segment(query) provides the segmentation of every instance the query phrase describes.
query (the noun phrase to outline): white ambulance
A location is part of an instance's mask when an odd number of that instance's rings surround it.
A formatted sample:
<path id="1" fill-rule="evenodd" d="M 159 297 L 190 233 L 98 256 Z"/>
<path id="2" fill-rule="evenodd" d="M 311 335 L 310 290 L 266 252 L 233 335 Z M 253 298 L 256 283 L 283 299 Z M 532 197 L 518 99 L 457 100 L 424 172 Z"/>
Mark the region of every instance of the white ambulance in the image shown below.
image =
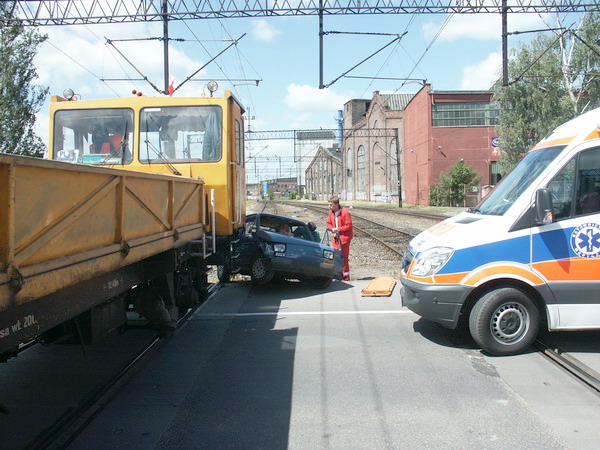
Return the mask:
<path id="1" fill-rule="evenodd" d="M 541 326 L 551 330 L 579 330 L 600 329 L 600 107 L 569 121 L 556 129 L 530 151 L 516 167 L 478 206 L 442 222 L 423 232 L 412 240 L 403 259 L 401 296 L 403 305 L 425 318 L 455 329 L 464 320 L 478 346 L 491 354 L 506 355 L 521 352 L 532 344 Z"/>

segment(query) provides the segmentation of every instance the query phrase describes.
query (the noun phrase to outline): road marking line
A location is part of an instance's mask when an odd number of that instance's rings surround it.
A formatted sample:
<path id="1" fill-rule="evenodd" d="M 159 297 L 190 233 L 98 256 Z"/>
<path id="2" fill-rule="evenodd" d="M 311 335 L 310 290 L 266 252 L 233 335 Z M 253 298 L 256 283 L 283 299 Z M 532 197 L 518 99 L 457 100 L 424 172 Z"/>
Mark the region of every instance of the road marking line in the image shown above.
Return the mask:
<path id="1" fill-rule="evenodd" d="M 242 317 L 265 316 L 272 316 L 287 315 L 291 316 L 298 315 L 350 315 L 373 314 L 415 314 L 411 311 L 407 310 L 384 310 L 380 311 L 318 311 L 296 312 L 286 312 L 282 311 L 274 312 L 239 313 L 207 313 L 197 314 L 195 318 L 218 317 L 222 318 L 225 317 Z"/>

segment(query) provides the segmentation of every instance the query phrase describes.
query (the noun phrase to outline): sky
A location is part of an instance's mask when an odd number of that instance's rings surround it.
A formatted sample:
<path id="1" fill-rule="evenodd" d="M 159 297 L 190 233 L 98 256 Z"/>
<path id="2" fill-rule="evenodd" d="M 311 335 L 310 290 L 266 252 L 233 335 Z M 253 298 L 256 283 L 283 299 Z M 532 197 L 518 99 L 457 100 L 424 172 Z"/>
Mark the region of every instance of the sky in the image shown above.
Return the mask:
<path id="1" fill-rule="evenodd" d="M 375 91 L 383 93 L 416 93 L 422 84 L 374 78 L 408 78 L 425 79 L 436 90 L 486 90 L 501 74 L 501 17 L 495 14 L 459 15 L 387 15 L 348 15 L 324 16 L 324 31 L 407 34 L 347 74 L 358 78 L 342 77 L 326 89 L 319 89 L 319 16 L 299 17 L 246 18 L 173 21 L 169 23 L 170 38 L 186 39 L 169 43 L 171 80 L 177 86 L 238 38 L 239 42 L 194 76 L 204 81 L 189 81 L 175 92 L 174 96 L 209 96 L 205 86 L 209 79 L 218 79 L 217 97 L 226 89 L 231 90 L 247 110 L 246 128 L 258 131 L 273 130 L 330 129 L 337 128 L 336 113 L 350 99 L 370 99 Z M 145 81 L 107 81 L 111 79 L 139 78 L 138 70 L 160 88 L 164 88 L 162 42 L 157 40 L 128 40 L 162 36 L 162 23 L 142 23 L 40 27 L 40 32 L 48 34 L 48 40 L 40 46 L 35 62 L 39 76 L 38 83 L 50 87 L 50 95 L 60 95 L 65 88 L 70 88 L 83 99 L 126 97 L 135 89 L 149 96 L 161 96 Z M 327 34 L 324 38 L 324 84 L 328 84 L 393 40 L 397 36 L 357 34 Z M 271 141 L 248 142 L 247 154 L 283 160 L 281 164 L 261 160 L 261 170 L 248 170 L 248 182 L 278 176 L 294 175 L 292 141 Z M 553 18 L 537 14 L 508 14 L 509 32 L 540 29 L 554 24 Z M 37 132 L 46 143 L 48 138 L 48 101 L 37 115 Z M 514 50 L 522 39 L 532 39 L 532 34 L 509 36 L 509 48 Z"/>

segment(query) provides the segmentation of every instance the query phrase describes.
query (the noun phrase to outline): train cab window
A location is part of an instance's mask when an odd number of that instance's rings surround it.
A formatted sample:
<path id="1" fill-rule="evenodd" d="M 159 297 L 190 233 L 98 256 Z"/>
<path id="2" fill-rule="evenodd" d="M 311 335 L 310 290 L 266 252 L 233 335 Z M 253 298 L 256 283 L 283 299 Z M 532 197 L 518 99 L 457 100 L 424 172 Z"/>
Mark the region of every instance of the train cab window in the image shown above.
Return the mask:
<path id="1" fill-rule="evenodd" d="M 101 109 L 60 110 L 55 113 L 53 123 L 53 134 L 52 155 L 53 159 L 70 162 L 97 165 L 116 165 L 129 164 L 132 160 L 131 152 L 133 137 L 133 110 L 126 108 L 105 108 Z"/>
<path id="2" fill-rule="evenodd" d="M 220 161 L 222 154 L 222 112 L 219 106 L 176 106 L 174 107 L 154 107 L 142 109 L 140 117 L 140 162 L 150 164 L 158 164 L 163 162 L 174 163 L 209 162 Z"/>

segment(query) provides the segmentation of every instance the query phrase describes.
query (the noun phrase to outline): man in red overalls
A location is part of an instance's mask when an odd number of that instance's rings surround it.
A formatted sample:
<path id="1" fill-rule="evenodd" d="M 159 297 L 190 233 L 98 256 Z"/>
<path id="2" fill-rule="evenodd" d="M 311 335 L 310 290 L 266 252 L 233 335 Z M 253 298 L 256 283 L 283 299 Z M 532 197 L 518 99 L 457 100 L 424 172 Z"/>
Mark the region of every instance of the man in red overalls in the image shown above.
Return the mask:
<path id="1" fill-rule="evenodd" d="M 353 230 L 351 214 L 348 210 L 340 206 L 338 197 L 334 196 L 329 199 L 329 205 L 330 211 L 327 220 L 327 228 L 332 231 L 334 237 L 332 247 L 336 249 L 341 249 L 343 254 L 344 262 L 343 267 L 342 280 L 350 281 L 349 268 L 349 257 L 350 243 L 353 237 Z"/>

